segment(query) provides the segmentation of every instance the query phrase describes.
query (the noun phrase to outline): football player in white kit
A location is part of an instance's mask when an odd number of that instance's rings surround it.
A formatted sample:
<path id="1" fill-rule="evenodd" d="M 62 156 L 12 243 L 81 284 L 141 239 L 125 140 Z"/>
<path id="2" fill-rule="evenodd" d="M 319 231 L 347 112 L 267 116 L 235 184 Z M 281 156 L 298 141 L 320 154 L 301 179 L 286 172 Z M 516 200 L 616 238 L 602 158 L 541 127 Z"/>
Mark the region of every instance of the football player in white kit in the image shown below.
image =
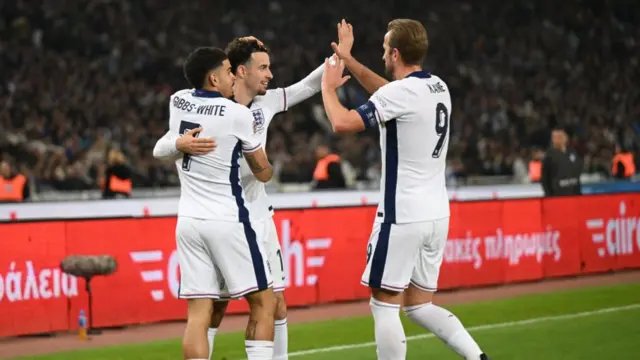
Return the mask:
<path id="1" fill-rule="evenodd" d="M 422 69 L 428 46 L 427 32 L 421 23 L 406 18 L 390 21 L 383 42 L 386 75 L 394 81 L 389 82 L 356 61 L 350 53 L 353 42 L 352 26 L 343 20 L 338 26 L 339 44 L 331 43 L 340 61 L 327 60 L 322 82 L 322 93 L 325 109 L 335 132 L 341 133 L 358 132 L 372 127 L 379 128 L 382 157 L 382 174 L 380 188 L 380 200 L 367 250 L 367 263 L 360 282 L 371 288 L 370 305 L 374 319 L 378 359 L 397 360 L 406 359 L 406 340 L 399 314 L 401 304 L 407 316 L 415 323 L 431 331 L 466 360 L 488 359 L 456 316 L 444 309 L 432 303 L 447 238 L 450 214 L 448 195 L 445 182 L 445 171 L 451 107 L 451 97 L 446 82 Z M 340 104 L 335 90 L 350 78 L 343 75 L 345 66 L 372 95 L 368 102 L 356 109 L 349 111 Z"/>
<path id="2" fill-rule="evenodd" d="M 270 68 L 269 50 L 257 39 L 250 37 L 233 39 L 228 45 L 226 51 L 236 78 L 234 100 L 240 104 L 247 106 L 253 114 L 253 130 L 265 147 L 267 139 L 267 129 L 274 116 L 311 97 L 319 92 L 324 66 L 320 66 L 299 82 L 285 88 L 266 90 L 273 77 Z M 241 162 L 240 172 L 242 185 L 246 195 L 245 199 L 250 207 L 253 221 L 260 223 L 265 230 L 265 246 L 273 280 L 273 289 L 276 295 L 277 303 L 275 314 L 274 359 L 284 360 L 288 357 L 287 307 L 284 295 L 286 279 L 280 245 L 273 217 L 273 208 L 270 203 L 263 183 L 257 180 L 246 163 Z M 184 153 L 197 152 L 178 142 L 183 140 L 169 133 L 159 140 L 157 146 L 170 150 L 157 154 L 159 158 L 179 155 L 181 149 Z M 224 316 L 228 302 L 216 300 L 210 328 L 208 332 L 210 349 L 210 354 L 213 350 L 214 338 Z M 205 139 L 196 139 L 195 143 L 204 143 Z"/>
<path id="3" fill-rule="evenodd" d="M 252 223 L 250 212 L 245 202 L 246 194 L 240 182 L 240 156 L 244 157 L 255 177 L 263 182 L 270 181 L 273 171 L 264 151 L 260 136 L 253 131 L 253 116 L 247 108 L 228 99 L 233 96 L 233 83 L 235 78 L 225 52 L 215 48 L 198 48 L 185 60 L 184 69 L 185 76 L 193 88 L 179 91 L 171 96 L 170 107 L 169 132 L 177 136 L 196 128 L 202 128 L 198 135 L 216 138 L 216 151 L 197 156 L 185 155 L 176 161 L 181 188 L 176 229 L 176 240 L 181 272 L 178 296 L 182 299 L 188 299 L 188 320 L 183 340 L 184 359 L 206 359 L 209 353 L 207 335 L 214 300 L 220 298 L 225 290 L 233 297 L 245 297 L 250 305 L 251 311 L 245 335 L 245 347 L 248 359 L 263 360 L 272 359 L 275 298 L 272 287 L 272 281 L 263 245 L 263 229 L 260 224 Z"/>

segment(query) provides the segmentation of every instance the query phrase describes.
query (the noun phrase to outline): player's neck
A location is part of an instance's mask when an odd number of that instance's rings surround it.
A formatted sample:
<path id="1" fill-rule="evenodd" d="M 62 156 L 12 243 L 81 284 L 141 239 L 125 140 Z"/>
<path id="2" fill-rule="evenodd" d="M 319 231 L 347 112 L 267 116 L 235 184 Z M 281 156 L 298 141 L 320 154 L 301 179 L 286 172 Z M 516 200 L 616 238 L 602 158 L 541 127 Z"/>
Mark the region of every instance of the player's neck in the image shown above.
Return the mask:
<path id="1" fill-rule="evenodd" d="M 400 66 L 396 67 L 396 68 L 394 76 L 396 80 L 404 79 L 406 77 L 410 74 L 415 72 L 418 71 L 422 71 L 422 70 L 421 66 L 415 65 L 406 65 L 404 66 Z"/>
<path id="2" fill-rule="evenodd" d="M 253 100 L 257 94 L 255 94 L 242 84 L 237 84 L 237 85 L 234 92 L 234 98 L 236 102 L 242 105 L 246 106 L 250 104 Z"/>
<path id="3" fill-rule="evenodd" d="M 207 92 L 216 92 L 221 93 L 219 89 L 218 89 L 214 86 L 205 86 L 200 90 Z"/>

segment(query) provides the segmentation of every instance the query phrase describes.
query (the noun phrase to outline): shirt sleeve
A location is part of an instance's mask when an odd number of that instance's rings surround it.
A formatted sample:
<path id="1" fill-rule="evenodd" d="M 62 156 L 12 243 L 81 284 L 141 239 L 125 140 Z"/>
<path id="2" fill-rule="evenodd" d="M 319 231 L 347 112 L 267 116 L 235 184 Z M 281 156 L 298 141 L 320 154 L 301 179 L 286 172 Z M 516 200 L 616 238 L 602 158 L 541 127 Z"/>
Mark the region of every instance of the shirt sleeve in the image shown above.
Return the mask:
<path id="1" fill-rule="evenodd" d="M 235 119 L 234 126 L 234 135 L 241 141 L 243 152 L 253 152 L 257 150 L 262 146 L 260 136 L 254 129 L 253 123 L 254 121 L 252 112 L 247 108 L 239 105 L 238 109 L 238 113 Z"/>
<path id="2" fill-rule="evenodd" d="M 176 141 L 181 134 L 179 134 L 179 127 L 174 120 L 173 111 L 171 104 L 172 104 L 176 94 L 170 96 L 169 107 L 169 119 L 168 124 L 169 128 L 167 131 L 156 143 L 153 150 L 153 156 L 157 159 L 161 160 L 174 159 L 183 154 L 176 148 Z"/>
<path id="3" fill-rule="evenodd" d="M 264 96 L 260 96 L 259 99 L 253 101 L 260 101 L 261 106 L 269 109 L 275 114 L 286 112 L 288 108 L 287 97 L 287 91 L 283 88 L 275 88 L 277 89 L 268 90 Z"/>
<path id="4" fill-rule="evenodd" d="M 306 100 L 318 93 L 321 89 L 321 83 L 324 70 L 324 64 L 322 64 L 303 79 L 289 86 L 284 89 L 284 103 L 280 111 L 286 111 L 289 107 L 294 106 L 301 102 Z"/>
<path id="5" fill-rule="evenodd" d="M 373 127 L 395 119 L 405 114 L 407 107 L 402 105 L 407 101 L 403 97 L 403 92 L 399 82 L 395 81 L 385 85 L 376 91 L 371 97 L 368 102 L 355 109 L 360 115 L 364 123 L 367 128 Z"/>
<path id="6" fill-rule="evenodd" d="M 176 146 L 176 142 L 179 136 L 179 135 L 174 133 L 169 130 L 157 141 L 154 147 L 153 152 L 153 156 L 158 159 L 166 159 L 175 157 L 181 155 L 180 151 L 177 150 Z"/>

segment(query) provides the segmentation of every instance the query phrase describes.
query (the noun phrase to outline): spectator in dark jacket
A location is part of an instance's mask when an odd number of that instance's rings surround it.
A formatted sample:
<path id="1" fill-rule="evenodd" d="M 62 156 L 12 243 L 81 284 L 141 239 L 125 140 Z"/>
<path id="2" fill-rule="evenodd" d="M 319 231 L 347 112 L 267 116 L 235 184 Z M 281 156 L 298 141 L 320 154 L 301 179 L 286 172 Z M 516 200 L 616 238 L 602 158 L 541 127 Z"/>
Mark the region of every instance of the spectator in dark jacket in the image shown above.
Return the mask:
<path id="1" fill-rule="evenodd" d="M 563 128 L 555 128 L 552 133 L 552 146 L 547 151 L 543 160 L 542 167 L 541 181 L 545 196 L 556 196 L 577 195 L 581 195 L 581 185 L 580 178 L 582 165 L 581 160 L 575 152 L 567 147 L 567 134 Z"/>

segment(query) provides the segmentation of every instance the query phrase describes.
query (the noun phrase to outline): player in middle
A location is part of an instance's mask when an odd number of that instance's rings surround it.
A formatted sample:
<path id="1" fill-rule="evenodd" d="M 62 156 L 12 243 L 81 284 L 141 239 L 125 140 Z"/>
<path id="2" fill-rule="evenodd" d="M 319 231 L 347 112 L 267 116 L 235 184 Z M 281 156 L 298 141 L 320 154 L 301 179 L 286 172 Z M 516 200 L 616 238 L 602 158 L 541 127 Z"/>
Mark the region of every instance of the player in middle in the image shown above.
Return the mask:
<path id="1" fill-rule="evenodd" d="M 273 78 L 270 68 L 269 50 L 258 40 L 252 37 L 235 38 L 228 45 L 226 51 L 231 64 L 232 71 L 236 77 L 234 89 L 234 100 L 250 108 L 254 116 L 253 131 L 260 135 L 264 145 L 267 139 L 267 129 L 274 116 L 320 92 L 324 64 L 318 67 L 302 80 L 288 87 L 267 90 L 269 83 Z M 273 208 L 270 203 L 263 183 L 256 180 L 246 162 L 242 161 L 240 170 L 242 186 L 246 194 L 246 199 L 251 209 L 252 221 L 268 221 L 270 232 L 265 235 L 267 257 L 272 273 L 273 287 L 277 300 L 275 315 L 274 358 L 280 360 L 288 359 L 287 307 L 284 292 L 286 279 L 281 249 L 273 217 Z M 213 350 L 214 337 L 226 311 L 228 301 L 215 301 L 209 332 L 209 340 L 210 354 Z M 157 142 L 176 144 L 174 153 L 159 154 L 163 157 L 173 157 L 183 153 L 192 154 L 192 148 L 182 145 L 175 136 L 167 134 Z M 198 139 L 203 142 L 208 140 Z"/>

